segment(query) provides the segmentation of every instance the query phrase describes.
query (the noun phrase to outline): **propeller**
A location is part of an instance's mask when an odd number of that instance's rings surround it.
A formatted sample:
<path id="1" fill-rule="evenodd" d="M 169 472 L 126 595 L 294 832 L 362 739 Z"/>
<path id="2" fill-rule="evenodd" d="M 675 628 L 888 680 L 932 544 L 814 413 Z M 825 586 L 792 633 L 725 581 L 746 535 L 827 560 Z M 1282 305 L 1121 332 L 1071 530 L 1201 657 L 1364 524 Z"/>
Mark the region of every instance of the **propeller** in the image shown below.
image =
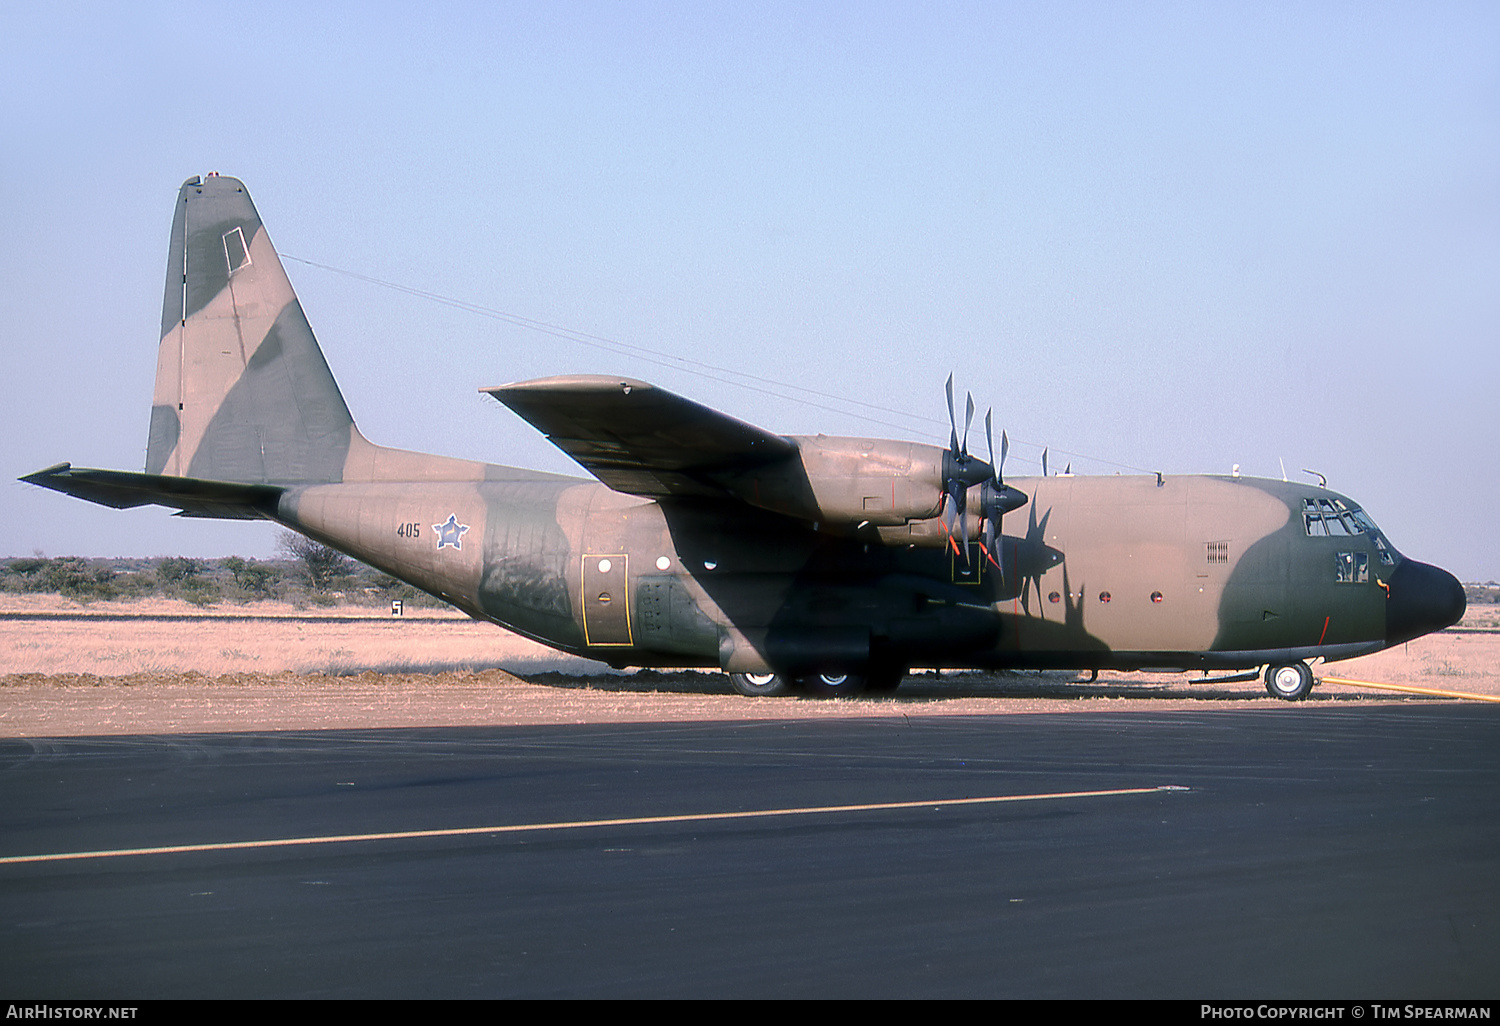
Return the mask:
<path id="1" fill-rule="evenodd" d="M 990 480 L 991 466 L 967 453 L 967 440 L 975 409 L 972 393 L 967 396 L 965 426 L 961 440 L 958 432 L 953 395 L 953 377 L 950 373 L 945 386 L 950 420 L 950 447 L 944 455 L 943 472 L 945 497 L 944 508 L 945 527 L 951 542 L 955 521 L 959 524 L 961 536 L 965 541 L 964 556 L 967 563 L 967 493 L 970 486 Z"/>
<path id="2" fill-rule="evenodd" d="M 1025 493 L 1003 482 L 1003 465 L 1008 454 L 1008 435 L 1002 430 L 1002 443 L 999 463 L 995 463 L 992 430 L 992 409 L 987 411 L 985 422 L 986 435 L 990 459 L 995 471 L 994 479 L 986 478 L 981 489 L 981 508 L 985 523 L 985 538 L 984 549 L 986 556 L 1000 572 L 1003 585 L 1004 581 L 1003 561 L 996 547 L 996 538 L 1001 535 L 1001 522 L 1004 514 L 1025 505 L 1028 500 Z"/>

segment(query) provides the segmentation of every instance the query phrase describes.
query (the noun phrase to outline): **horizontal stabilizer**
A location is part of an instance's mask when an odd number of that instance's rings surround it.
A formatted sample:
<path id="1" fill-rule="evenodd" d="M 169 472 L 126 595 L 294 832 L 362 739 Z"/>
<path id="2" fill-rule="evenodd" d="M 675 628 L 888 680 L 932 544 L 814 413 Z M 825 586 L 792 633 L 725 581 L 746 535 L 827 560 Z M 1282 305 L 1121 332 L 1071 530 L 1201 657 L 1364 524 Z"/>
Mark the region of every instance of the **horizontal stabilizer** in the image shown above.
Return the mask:
<path id="1" fill-rule="evenodd" d="M 548 378 L 482 389 L 532 424 L 603 483 L 620 492 L 650 497 L 723 495 L 714 478 L 789 457 L 797 451 L 794 442 L 639 380 L 580 375 Z"/>
<path id="2" fill-rule="evenodd" d="M 228 519 L 264 519 L 274 510 L 283 489 L 273 486 L 222 482 L 191 478 L 79 468 L 63 463 L 20 478 L 20 480 L 103 505 L 119 509 L 155 504 L 178 509 L 183 516 Z"/>

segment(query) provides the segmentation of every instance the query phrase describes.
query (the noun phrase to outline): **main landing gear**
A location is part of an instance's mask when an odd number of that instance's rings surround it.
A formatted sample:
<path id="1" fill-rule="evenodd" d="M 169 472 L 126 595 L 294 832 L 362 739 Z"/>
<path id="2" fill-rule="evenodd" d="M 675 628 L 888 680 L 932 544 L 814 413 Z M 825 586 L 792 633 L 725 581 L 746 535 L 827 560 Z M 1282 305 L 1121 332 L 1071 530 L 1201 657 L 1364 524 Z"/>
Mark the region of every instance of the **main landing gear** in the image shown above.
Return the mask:
<path id="1" fill-rule="evenodd" d="M 828 673 L 796 678 L 774 673 L 730 673 L 730 682 L 735 691 L 749 697 L 772 697 L 790 695 L 800 691 L 819 697 L 833 698 L 857 696 L 866 689 L 867 680 L 864 676 L 850 673 Z"/>
<path id="2" fill-rule="evenodd" d="M 802 679 L 802 686 L 810 694 L 817 697 L 832 698 L 853 697 L 864 692 L 868 681 L 863 675 L 840 672 L 829 672 L 809 676 Z"/>
<path id="3" fill-rule="evenodd" d="M 747 697 L 773 697 L 793 694 L 794 683 L 792 679 L 776 673 L 729 673 L 731 685 L 736 692 Z"/>
<path id="4" fill-rule="evenodd" d="M 789 695 L 799 691 L 818 697 L 833 698 L 853 697 L 865 692 L 888 694 L 895 691 L 906 674 L 905 667 L 888 667 L 880 666 L 862 674 L 842 672 L 830 672 L 798 677 L 772 673 L 730 673 L 730 684 L 737 693 L 750 697 L 771 697 Z"/>
<path id="5" fill-rule="evenodd" d="M 1268 666 L 1265 675 L 1266 689 L 1271 696 L 1290 701 L 1297 701 L 1306 697 L 1314 685 L 1314 677 L 1311 669 L 1304 661 L 1294 663 Z"/>

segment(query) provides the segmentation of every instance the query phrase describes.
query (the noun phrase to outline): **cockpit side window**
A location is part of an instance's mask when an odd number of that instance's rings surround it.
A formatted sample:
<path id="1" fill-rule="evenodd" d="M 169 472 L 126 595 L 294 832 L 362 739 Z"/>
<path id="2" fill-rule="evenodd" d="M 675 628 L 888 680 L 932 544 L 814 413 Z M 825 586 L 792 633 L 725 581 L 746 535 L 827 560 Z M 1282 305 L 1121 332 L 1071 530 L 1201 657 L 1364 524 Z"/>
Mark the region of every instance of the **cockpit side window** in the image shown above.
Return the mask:
<path id="1" fill-rule="evenodd" d="M 1338 552 L 1336 556 L 1336 579 L 1338 583 L 1367 583 L 1369 579 L 1368 570 L 1369 557 L 1367 553 L 1359 552 Z"/>

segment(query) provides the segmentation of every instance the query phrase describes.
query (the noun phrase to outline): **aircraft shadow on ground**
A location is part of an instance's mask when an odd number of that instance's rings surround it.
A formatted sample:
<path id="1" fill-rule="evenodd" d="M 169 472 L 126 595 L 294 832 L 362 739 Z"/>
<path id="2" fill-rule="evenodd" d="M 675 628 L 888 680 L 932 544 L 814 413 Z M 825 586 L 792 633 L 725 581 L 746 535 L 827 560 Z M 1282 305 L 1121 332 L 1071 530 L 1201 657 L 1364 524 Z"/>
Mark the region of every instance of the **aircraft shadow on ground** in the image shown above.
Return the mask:
<path id="1" fill-rule="evenodd" d="M 1259 700 L 1274 701 L 1258 682 L 1239 682 L 1221 685 L 1192 683 L 1189 677 L 1166 680 L 1144 676 L 1085 682 L 1070 672 L 1058 671 L 948 673 L 943 675 L 918 674 L 908 677 L 894 695 L 863 695 L 851 701 L 890 703 L 917 702 L 966 698 L 1083 700 L 1088 699 L 1167 699 L 1212 702 Z M 647 694 L 733 694 L 726 676 L 715 672 L 642 670 L 632 674 L 604 673 L 582 676 L 554 670 L 529 673 L 509 667 L 513 674 L 532 684 L 562 689 Z M 1306 700 L 1333 702 L 1368 700 L 1370 696 L 1317 689 Z"/>
<path id="2" fill-rule="evenodd" d="M 1090 682 L 1071 670 L 1022 670 L 1018 671 L 951 671 L 939 675 L 923 671 L 908 676 L 895 694 L 864 694 L 850 700 L 867 703 L 929 702 L 969 698 L 1082 701 L 1087 699 L 1164 700 L 1215 702 L 1273 701 L 1258 680 L 1215 684 L 1190 675 L 1127 674 Z M 618 670 L 573 656 L 521 660 L 429 662 L 338 663 L 312 669 L 329 676 L 346 678 L 370 674 L 385 676 L 466 676 L 501 670 L 529 684 L 569 691 L 590 691 L 640 695 L 671 694 L 709 696 L 734 694 L 726 674 L 710 670 Z M 1318 687 L 1304 701 L 1340 703 L 1403 700 L 1414 700 L 1417 696 L 1375 695 Z M 814 700 L 808 696 L 789 696 L 788 701 Z"/>

